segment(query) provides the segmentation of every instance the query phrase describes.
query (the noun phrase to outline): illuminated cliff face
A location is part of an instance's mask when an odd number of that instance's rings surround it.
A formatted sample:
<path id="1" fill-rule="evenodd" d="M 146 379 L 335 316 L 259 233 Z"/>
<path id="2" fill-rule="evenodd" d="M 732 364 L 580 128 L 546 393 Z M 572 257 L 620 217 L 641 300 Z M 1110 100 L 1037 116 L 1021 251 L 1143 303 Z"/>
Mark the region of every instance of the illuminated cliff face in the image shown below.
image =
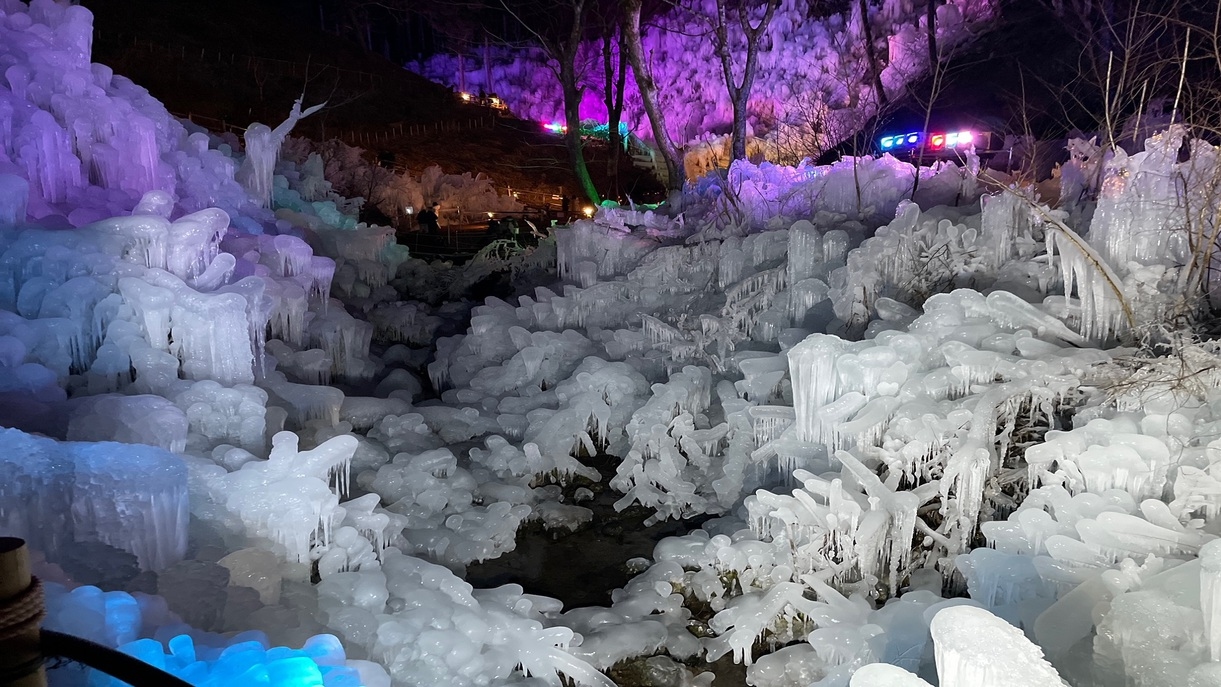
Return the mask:
<path id="1" fill-rule="evenodd" d="M 859 12 L 812 18 L 808 0 L 784 2 L 768 27 L 759 58 L 759 69 L 750 100 L 751 125 L 756 135 L 792 136 L 804 131 L 821 145 L 844 139 L 875 112 L 877 99 L 870 84 Z M 654 28 L 646 28 L 643 40 L 672 136 L 679 142 L 691 142 L 710 134 L 727 133 L 733 114 L 709 31 L 714 3 L 687 2 L 686 8 L 661 17 Z M 517 116 L 548 122 L 562 118 L 561 90 L 541 50 L 516 51 L 493 49 L 460 58 L 452 54 L 435 56 L 413 67 L 427 77 L 462 91 L 496 93 Z M 869 20 L 878 46 L 882 83 L 892 96 L 929 69 L 923 3 L 910 0 L 884 0 L 871 4 Z M 952 0 L 938 9 L 938 40 L 941 52 L 968 39 L 970 30 L 996 17 L 998 0 Z M 585 75 L 581 117 L 606 122 L 599 42 L 584 45 L 579 62 L 596 66 Z M 624 119 L 638 136 L 651 137 L 635 84 L 628 78 Z M 730 41 L 740 46 L 743 42 L 740 27 L 732 22 Z"/>

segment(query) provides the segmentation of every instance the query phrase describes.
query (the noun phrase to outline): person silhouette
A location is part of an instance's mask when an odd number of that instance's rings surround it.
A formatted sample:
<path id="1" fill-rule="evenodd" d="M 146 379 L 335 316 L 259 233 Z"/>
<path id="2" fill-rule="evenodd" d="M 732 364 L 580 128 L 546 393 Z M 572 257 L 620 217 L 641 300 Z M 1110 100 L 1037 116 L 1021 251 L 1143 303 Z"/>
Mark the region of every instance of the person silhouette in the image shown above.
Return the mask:
<path id="1" fill-rule="evenodd" d="M 417 220 L 421 229 L 426 233 L 431 234 L 440 234 L 438 210 L 439 204 L 433 202 L 430 206 L 419 213 Z"/>

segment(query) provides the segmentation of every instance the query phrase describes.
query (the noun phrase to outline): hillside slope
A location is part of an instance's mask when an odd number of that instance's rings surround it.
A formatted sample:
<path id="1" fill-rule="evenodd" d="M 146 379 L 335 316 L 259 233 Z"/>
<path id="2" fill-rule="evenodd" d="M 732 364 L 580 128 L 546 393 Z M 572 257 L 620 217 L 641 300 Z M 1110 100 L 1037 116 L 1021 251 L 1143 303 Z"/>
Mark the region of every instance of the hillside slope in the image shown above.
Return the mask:
<path id="1" fill-rule="evenodd" d="M 293 129 L 295 134 L 318 139 L 337 137 L 383 157 L 393 156 L 398 167 L 417 173 L 435 163 L 448 172 L 486 173 L 502 186 L 576 195 L 577 185 L 568 167 L 561 142 L 525 123 L 497 118 L 492 110 L 460 104 L 452 92 L 336 36 L 322 32 L 296 7 L 274 0 L 255 1 L 221 0 L 204 4 L 161 3 L 150 0 L 86 0 L 83 4 L 95 14 L 94 59 L 141 84 L 172 111 L 210 128 L 239 131 L 253 121 L 276 124 L 286 116 L 294 100 L 303 94 L 307 104 L 327 100 L 328 106 Z M 620 188 L 637 199 L 647 198 L 659 185 L 627 163 L 620 166 Z M 591 167 L 600 189 L 614 188 L 606 169 L 605 150 L 590 149 Z"/>

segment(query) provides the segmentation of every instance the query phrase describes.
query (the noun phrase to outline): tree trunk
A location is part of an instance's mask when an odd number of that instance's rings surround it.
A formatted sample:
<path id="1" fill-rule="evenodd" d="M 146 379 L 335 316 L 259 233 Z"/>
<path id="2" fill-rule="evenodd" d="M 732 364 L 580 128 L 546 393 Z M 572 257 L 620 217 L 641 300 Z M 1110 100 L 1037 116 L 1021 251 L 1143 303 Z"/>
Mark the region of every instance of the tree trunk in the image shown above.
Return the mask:
<path id="1" fill-rule="evenodd" d="M 589 171 L 583 152 L 583 146 L 581 138 L 579 110 L 580 98 L 580 92 L 576 85 L 575 74 L 571 74 L 573 70 L 569 67 L 571 79 L 566 78 L 563 85 L 564 97 L 565 121 L 567 128 L 565 137 L 570 163 L 584 194 L 596 205 L 600 205 L 601 199 Z"/>
<path id="2" fill-rule="evenodd" d="M 580 106 L 582 90 L 578 83 L 576 68 L 576 61 L 581 42 L 586 7 L 585 0 L 576 0 L 573 6 L 573 18 L 567 41 L 553 52 L 560 61 L 559 74 L 563 95 L 566 130 L 565 137 L 570 163 L 584 194 L 596 205 L 600 205 L 601 199 L 591 176 L 583 153 L 580 126 Z"/>
<path id="3" fill-rule="evenodd" d="M 865 46 L 870 74 L 878 100 L 879 109 L 888 105 L 889 101 L 881 79 L 881 71 L 879 67 L 877 54 L 868 13 L 868 0 L 858 0 L 858 6 L 862 30 L 862 38 Z"/>
<path id="4" fill-rule="evenodd" d="M 666 165 L 668 176 L 668 190 L 681 190 L 685 178 L 681 167 L 678 162 L 676 149 L 666 129 L 665 117 L 656 100 L 656 85 L 645 62 L 640 31 L 640 22 L 642 0 L 625 0 L 624 38 L 628 53 L 628 60 L 631 65 L 645 111 L 649 118 L 656 145 Z"/>
<path id="5" fill-rule="evenodd" d="M 725 0 L 717 0 L 716 51 L 719 57 L 733 111 L 731 158 L 735 160 L 746 159 L 747 142 L 746 129 L 749 99 L 756 75 L 761 39 L 779 4 L 779 0 L 768 0 L 764 16 L 757 27 L 750 26 L 749 14 L 746 7 L 739 8 L 739 19 L 746 41 L 746 58 L 741 85 L 735 84 L 732 68 L 732 60 L 728 34 L 728 14 Z"/>
<path id="6" fill-rule="evenodd" d="M 930 69 L 935 69 L 939 59 L 936 38 L 936 0 L 928 0 L 927 5 L 926 30 L 927 28 L 929 59 Z"/>
<path id="7" fill-rule="evenodd" d="M 484 91 L 486 95 L 492 95 L 494 92 L 491 79 L 491 64 L 490 45 L 488 36 L 485 33 L 483 55 L 484 77 Z"/>
<path id="8" fill-rule="evenodd" d="M 617 73 L 615 69 L 611 30 L 607 29 L 603 39 L 603 53 L 605 85 L 605 102 L 608 114 L 608 135 L 609 153 L 607 170 L 612 182 L 611 195 L 618 197 L 620 189 L 619 184 L 619 167 L 623 144 L 620 128 L 626 78 L 626 66 L 627 54 L 622 45 L 622 33 L 618 53 Z"/>

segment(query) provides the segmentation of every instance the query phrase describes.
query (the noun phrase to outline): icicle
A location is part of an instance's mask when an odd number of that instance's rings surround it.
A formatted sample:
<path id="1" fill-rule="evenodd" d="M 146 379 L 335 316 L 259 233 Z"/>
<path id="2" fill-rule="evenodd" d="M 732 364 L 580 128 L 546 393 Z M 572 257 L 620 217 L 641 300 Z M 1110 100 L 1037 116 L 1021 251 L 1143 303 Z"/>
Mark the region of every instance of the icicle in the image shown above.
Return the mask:
<path id="1" fill-rule="evenodd" d="M 807 338 L 788 351 L 790 374 L 793 382 L 794 406 L 799 437 L 804 441 L 816 441 L 815 437 L 821 433 L 821 426 L 816 414 L 818 410 L 836 398 L 838 390 L 838 378 L 836 370 L 837 356 L 848 347 L 848 343 L 835 336 L 816 334 Z"/>
<path id="2" fill-rule="evenodd" d="M 1221 540 L 1213 540 L 1200 548 L 1199 557 L 1201 567 L 1200 578 L 1200 599 L 1210 660 L 1221 661 Z"/>
<path id="3" fill-rule="evenodd" d="M 1062 275 L 1066 297 L 1076 289 L 1080 311 L 1081 335 L 1090 340 L 1105 340 L 1124 331 L 1127 325 L 1122 304 L 1112 287 L 1118 287 L 1120 281 L 1106 270 L 1102 257 L 1085 243 L 1078 235 L 1063 236 L 1057 231 L 1049 230 L 1046 235 L 1048 255 L 1053 256 L 1059 250 Z"/>

